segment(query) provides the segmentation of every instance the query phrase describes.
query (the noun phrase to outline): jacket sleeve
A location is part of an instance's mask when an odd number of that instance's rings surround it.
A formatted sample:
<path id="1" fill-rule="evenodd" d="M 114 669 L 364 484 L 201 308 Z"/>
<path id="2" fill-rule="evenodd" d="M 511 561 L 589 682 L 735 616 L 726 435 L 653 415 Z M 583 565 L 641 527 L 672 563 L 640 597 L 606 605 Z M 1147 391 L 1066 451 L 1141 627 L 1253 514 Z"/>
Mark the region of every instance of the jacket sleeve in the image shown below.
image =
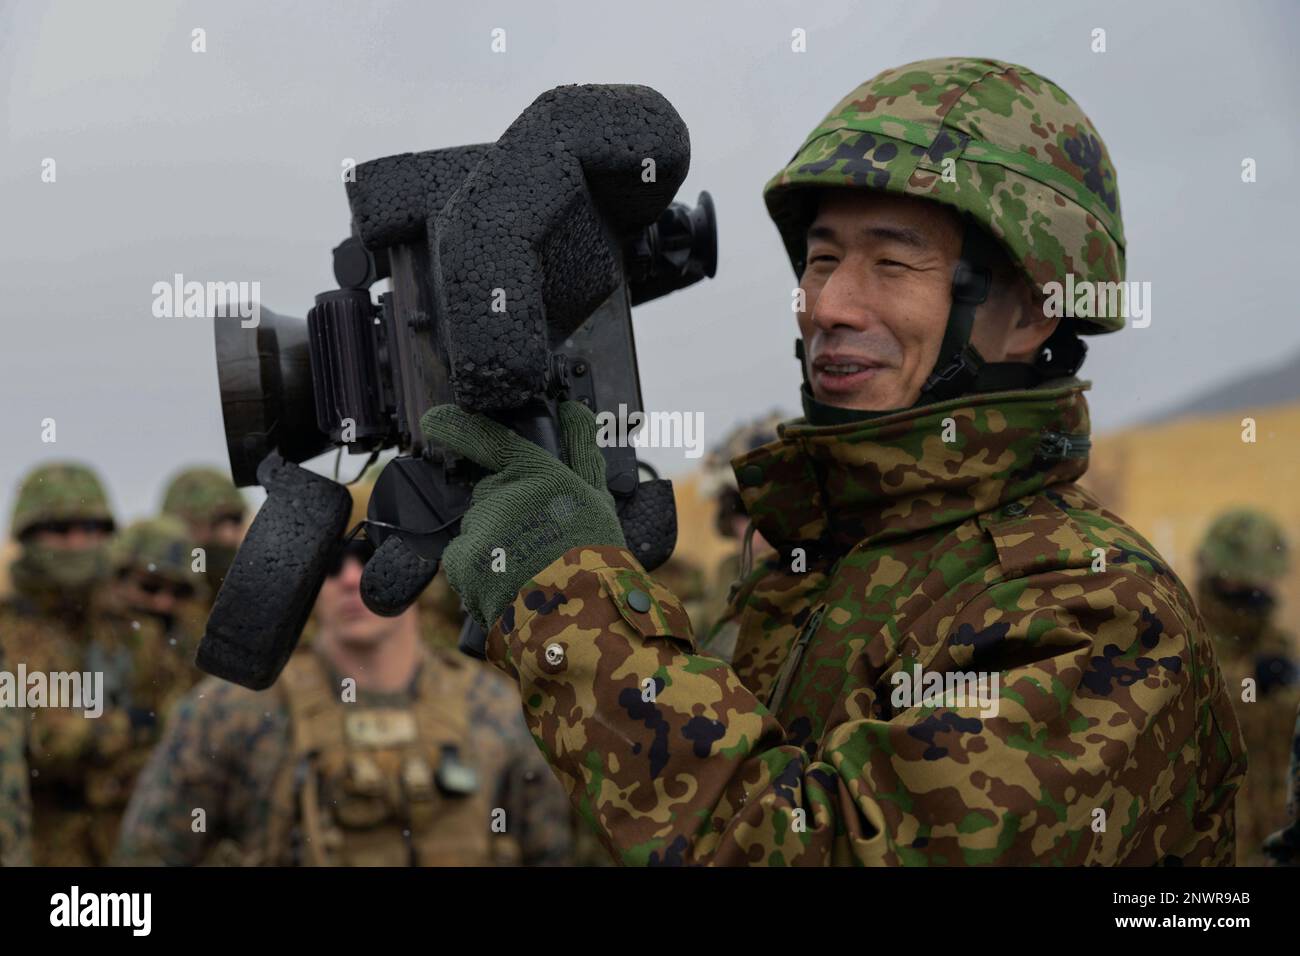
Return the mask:
<path id="1" fill-rule="evenodd" d="M 31 866 L 31 805 L 23 742 L 23 722 L 18 712 L 8 708 L 0 708 L 0 866 Z M 0 656 L 0 667 L 4 659 Z"/>
<path id="2" fill-rule="evenodd" d="M 1196 659 L 1178 609 L 1122 572 L 1073 575 L 1068 590 L 1035 591 L 1024 580 L 991 587 L 959 612 L 927 661 L 896 659 L 885 670 L 978 668 L 999 674 L 1000 712 L 982 715 L 980 705 L 893 707 L 879 686 L 846 687 L 815 755 L 789 743 L 781 726 L 727 664 L 693 653 L 690 624 L 679 603 L 620 548 L 574 548 L 526 585 L 489 634 L 489 657 L 520 682 L 526 720 L 575 803 L 587 804 L 608 848 L 626 864 L 707 863 L 730 865 L 935 864 L 1114 862 L 1163 839 L 1143 822 L 1154 801 L 1185 799 L 1198 786 L 1218 787 L 1230 803 L 1230 782 L 1199 779 L 1193 741 L 1206 731 L 1198 717 Z M 1133 590 L 1129 607 L 1113 599 L 1122 583 Z M 1205 839 L 1222 841 L 1224 822 L 1217 819 Z M 846 647 L 867 642 L 860 631 L 844 635 Z"/>
<path id="3" fill-rule="evenodd" d="M 240 842 L 248 835 L 242 832 L 252 809 L 265 811 L 264 768 L 275 760 L 287 735 L 287 717 L 253 692 L 210 678 L 197 685 L 176 707 L 164 734 L 136 782 L 119 833 L 114 864 L 135 866 L 194 865 L 203 862 L 224 837 Z"/>
<path id="4" fill-rule="evenodd" d="M 530 739 L 524 738 L 509 769 L 515 814 L 524 821 L 521 842 L 523 864 L 530 866 L 549 866 L 566 865 L 573 861 L 574 844 L 573 825 L 565 793 L 539 750 Z"/>

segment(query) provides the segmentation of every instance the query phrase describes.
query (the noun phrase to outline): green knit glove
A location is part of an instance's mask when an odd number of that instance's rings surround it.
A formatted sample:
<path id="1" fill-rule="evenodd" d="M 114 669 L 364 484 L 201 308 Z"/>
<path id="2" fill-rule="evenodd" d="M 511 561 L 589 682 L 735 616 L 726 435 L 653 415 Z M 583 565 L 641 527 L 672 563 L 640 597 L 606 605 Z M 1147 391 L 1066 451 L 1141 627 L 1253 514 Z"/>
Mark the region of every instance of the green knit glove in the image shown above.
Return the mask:
<path id="1" fill-rule="evenodd" d="M 460 532 L 444 552 L 442 562 L 449 584 L 459 594 L 471 615 L 485 630 L 489 630 L 526 582 L 574 546 L 626 545 L 611 494 L 606 490 L 604 458 L 596 444 L 595 414 L 578 402 L 563 402 L 558 411 L 564 462 L 495 421 L 448 404 L 429 409 L 420 420 L 424 437 L 494 472 L 476 484 L 470 507 L 461 519 Z"/>

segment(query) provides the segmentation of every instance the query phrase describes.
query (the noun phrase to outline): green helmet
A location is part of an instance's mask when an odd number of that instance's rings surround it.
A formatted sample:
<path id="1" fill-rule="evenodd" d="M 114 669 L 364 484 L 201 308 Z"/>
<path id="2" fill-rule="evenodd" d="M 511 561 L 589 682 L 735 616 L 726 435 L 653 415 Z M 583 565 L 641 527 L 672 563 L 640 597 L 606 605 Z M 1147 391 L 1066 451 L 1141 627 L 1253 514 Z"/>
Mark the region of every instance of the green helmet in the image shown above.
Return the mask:
<path id="1" fill-rule="evenodd" d="M 857 187 L 936 200 L 970 216 L 995 236 L 1034 286 L 1056 281 L 1121 282 L 1125 273 L 1125 248 L 1116 173 L 1101 137 L 1078 105 L 1054 83 L 1024 67 L 989 59 L 947 58 L 922 61 L 882 72 L 847 95 L 807 138 L 790 162 L 765 186 L 764 197 L 797 272 L 803 273 L 806 228 L 811 222 L 810 187 Z M 1123 328 L 1123 315 L 1072 320 L 1077 333 L 1101 333 Z M 1070 317 L 1074 306 L 1067 295 L 1062 311 Z"/>
<path id="2" fill-rule="evenodd" d="M 162 511 L 188 522 L 210 522 L 224 515 L 243 515 L 247 507 L 239 491 L 229 477 L 218 469 L 207 467 L 194 467 L 179 472 L 170 482 L 165 490 Z"/>
<path id="3" fill-rule="evenodd" d="M 187 527 L 180 519 L 170 515 L 161 515 L 156 517 L 133 522 L 120 532 L 110 547 L 110 566 L 115 573 L 134 571 L 158 575 L 169 580 L 194 585 L 198 576 L 191 572 L 192 544 Z"/>
<path id="4" fill-rule="evenodd" d="M 1265 590 L 1288 569 L 1288 545 L 1281 528 L 1270 516 L 1252 509 L 1242 508 L 1228 511 L 1216 518 L 1204 537 L 1197 556 L 1200 574 Z"/>
<path id="5" fill-rule="evenodd" d="M 89 467 L 73 463 L 59 463 L 39 467 L 30 472 L 20 485 L 11 519 L 11 533 L 15 539 L 20 539 L 35 526 L 46 522 L 87 521 L 102 522 L 110 532 L 114 526 L 114 520 L 104 488 L 95 472 Z"/>

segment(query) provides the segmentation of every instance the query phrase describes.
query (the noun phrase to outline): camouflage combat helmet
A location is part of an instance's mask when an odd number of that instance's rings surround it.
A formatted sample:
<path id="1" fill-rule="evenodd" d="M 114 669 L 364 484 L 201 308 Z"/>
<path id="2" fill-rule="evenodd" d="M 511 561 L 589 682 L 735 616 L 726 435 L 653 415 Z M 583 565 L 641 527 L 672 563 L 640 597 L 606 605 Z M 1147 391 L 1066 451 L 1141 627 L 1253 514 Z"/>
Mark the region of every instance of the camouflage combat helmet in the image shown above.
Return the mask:
<path id="1" fill-rule="evenodd" d="M 115 525 L 104 488 L 94 471 L 86 466 L 73 463 L 60 463 L 38 467 L 28 474 L 19 487 L 11 522 L 11 533 L 15 539 L 20 539 L 30 530 L 41 523 L 72 521 L 102 522 L 110 532 Z"/>
<path id="2" fill-rule="evenodd" d="M 1264 589 L 1286 572 L 1288 567 L 1288 546 L 1281 528 L 1270 516 L 1252 509 L 1242 508 L 1223 513 L 1212 523 L 1203 540 L 1197 555 L 1198 564 L 1202 575 Z"/>
<path id="3" fill-rule="evenodd" d="M 806 228 L 810 223 L 809 187 L 850 186 L 936 200 L 967 214 L 996 237 L 1035 287 L 1058 281 L 1121 282 L 1125 273 L 1125 248 L 1116 173 L 1103 142 L 1091 121 L 1059 86 L 1026 68 L 990 59 L 946 58 L 923 61 L 884 71 L 847 95 L 807 138 L 791 160 L 765 187 L 764 197 L 797 273 L 803 273 Z M 1076 333 L 1101 333 L 1123 328 L 1123 316 L 1073 320 Z M 1063 315 L 1072 316 L 1073 302 L 1063 302 Z"/>
<path id="4" fill-rule="evenodd" d="M 114 572 L 136 571 L 151 574 L 181 583 L 193 585 L 197 577 L 191 570 L 192 546 L 187 527 L 179 518 L 171 515 L 160 515 L 156 517 L 132 522 L 114 540 L 110 548 L 110 566 Z"/>
<path id="5" fill-rule="evenodd" d="M 175 476 L 166 488 L 162 509 L 163 513 L 178 517 L 188 522 L 210 522 L 224 515 L 243 514 L 246 510 L 244 499 L 229 477 L 218 469 L 206 467 L 194 467 L 182 471 Z"/>

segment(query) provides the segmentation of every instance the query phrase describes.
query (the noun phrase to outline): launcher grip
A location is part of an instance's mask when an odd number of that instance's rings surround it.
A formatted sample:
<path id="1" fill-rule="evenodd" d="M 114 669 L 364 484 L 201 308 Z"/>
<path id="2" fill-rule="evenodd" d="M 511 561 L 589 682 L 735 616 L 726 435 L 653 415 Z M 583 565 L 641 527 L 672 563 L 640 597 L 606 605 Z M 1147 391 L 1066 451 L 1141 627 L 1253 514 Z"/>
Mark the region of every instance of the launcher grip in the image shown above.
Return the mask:
<path id="1" fill-rule="evenodd" d="M 197 653 L 196 664 L 204 672 L 257 691 L 272 685 L 290 657 L 315 602 L 334 552 L 345 531 L 353 502 L 345 487 L 301 468 L 272 451 L 258 466 L 257 479 L 268 495 L 251 526 L 220 589 Z"/>

